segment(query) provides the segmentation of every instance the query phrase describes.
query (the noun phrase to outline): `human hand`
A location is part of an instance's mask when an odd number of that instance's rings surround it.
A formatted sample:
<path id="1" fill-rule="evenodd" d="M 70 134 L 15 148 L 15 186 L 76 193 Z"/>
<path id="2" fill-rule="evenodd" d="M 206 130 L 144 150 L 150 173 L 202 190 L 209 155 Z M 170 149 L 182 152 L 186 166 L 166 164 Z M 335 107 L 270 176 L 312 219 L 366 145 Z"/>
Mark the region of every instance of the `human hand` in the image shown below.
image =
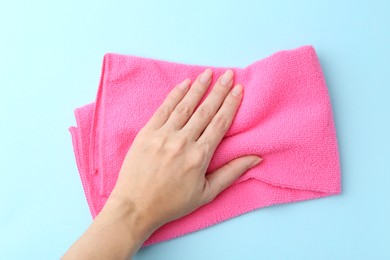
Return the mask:
<path id="1" fill-rule="evenodd" d="M 212 69 L 207 69 L 200 75 L 191 86 L 188 78 L 172 89 L 162 104 L 142 130 L 137 135 L 123 162 L 116 186 L 111 195 L 123 199 L 155 229 L 164 224 L 188 214 L 199 207 L 213 200 L 219 193 L 230 185 L 249 168 L 258 164 L 262 159 L 254 155 L 237 158 L 210 174 L 205 174 L 213 154 L 215 150 L 230 126 L 242 100 L 242 85 L 238 84 L 230 91 L 233 81 L 233 70 L 228 70 L 220 77 L 203 103 L 193 112 L 207 90 L 212 80 Z"/>
<path id="2" fill-rule="evenodd" d="M 64 255 L 62 259 L 126 259 L 135 254 L 145 240 L 158 228 L 168 222 L 188 214 L 199 207 L 213 200 L 219 193 L 230 185 L 249 168 L 255 166 L 263 159 L 253 155 L 236 158 L 209 175 L 205 174 L 213 154 L 215 150 L 230 126 L 242 100 L 242 85 L 237 85 L 230 91 L 233 81 L 233 71 L 229 70 L 219 79 L 203 103 L 194 111 L 210 84 L 213 72 L 207 68 L 196 80 L 189 90 L 190 80 L 186 79 L 174 88 L 146 125 L 138 134 L 134 140 L 123 162 L 116 185 L 113 190 L 104 207 L 84 234 L 71 247 Z"/>

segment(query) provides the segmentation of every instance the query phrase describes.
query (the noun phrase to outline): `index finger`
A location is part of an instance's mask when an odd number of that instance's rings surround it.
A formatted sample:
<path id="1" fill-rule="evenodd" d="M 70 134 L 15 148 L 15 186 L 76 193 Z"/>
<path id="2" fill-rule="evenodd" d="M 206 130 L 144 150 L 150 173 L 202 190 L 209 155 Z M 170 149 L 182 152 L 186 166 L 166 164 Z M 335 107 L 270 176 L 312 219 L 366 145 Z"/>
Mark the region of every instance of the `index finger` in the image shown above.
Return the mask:
<path id="1" fill-rule="evenodd" d="M 230 127 L 233 120 L 237 112 L 241 102 L 243 94 L 242 93 L 243 87 L 241 84 L 237 84 L 229 93 L 225 99 L 222 105 L 197 141 L 197 142 L 202 143 L 208 143 L 211 148 L 212 153 L 219 144 Z"/>

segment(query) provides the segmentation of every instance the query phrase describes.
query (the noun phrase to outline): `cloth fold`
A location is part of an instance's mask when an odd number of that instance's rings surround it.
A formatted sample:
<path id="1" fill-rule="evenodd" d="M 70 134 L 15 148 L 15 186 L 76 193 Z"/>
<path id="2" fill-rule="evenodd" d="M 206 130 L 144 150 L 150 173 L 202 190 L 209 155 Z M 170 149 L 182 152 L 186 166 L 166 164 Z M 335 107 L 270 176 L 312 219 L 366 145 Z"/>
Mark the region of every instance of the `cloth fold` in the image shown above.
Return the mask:
<path id="1" fill-rule="evenodd" d="M 213 201 L 182 218 L 166 224 L 156 231 L 143 245 L 144 246 L 164 241 L 199 230 L 255 209 L 277 204 L 293 202 L 338 194 L 341 192 L 340 167 L 338 148 L 330 98 L 317 55 L 312 46 L 305 46 L 291 50 L 280 51 L 266 58 L 257 61 L 244 68 L 233 67 L 235 82 L 244 84 L 244 95 L 241 105 L 230 128 L 216 150 L 208 168 L 209 173 L 235 158 L 249 154 L 259 154 L 265 159 L 261 164 L 249 170 Z M 85 193 L 92 216 L 96 217 L 104 205 L 114 186 L 123 160 L 137 133 L 146 123 L 174 86 L 186 78 L 195 79 L 206 67 L 113 53 L 108 53 L 104 56 L 99 87 L 95 102 L 75 109 L 76 125 L 70 128 L 76 161 Z M 209 66 L 215 72 L 211 87 L 216 80 L 227 68 Z"/>

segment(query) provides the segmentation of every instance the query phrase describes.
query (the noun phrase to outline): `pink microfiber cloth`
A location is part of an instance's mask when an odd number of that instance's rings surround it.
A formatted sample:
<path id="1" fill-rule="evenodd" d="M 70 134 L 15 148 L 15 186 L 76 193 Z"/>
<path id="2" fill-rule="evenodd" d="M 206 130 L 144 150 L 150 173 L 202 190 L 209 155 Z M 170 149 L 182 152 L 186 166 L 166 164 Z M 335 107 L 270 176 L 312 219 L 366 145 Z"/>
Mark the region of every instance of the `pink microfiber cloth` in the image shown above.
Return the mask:
<path id="1" fill-rule="evenodd" d="M 244 84 L 244 93 L 242 103 L 230 128 L 215 152 L 207 172 L 212 172 L 234 158 L 249 154 L 256 154 L 265 158 L 262 163 L 248 171 L 231 186 L 221 193 L 215 200 L 184 217 L 162 226 L 145 242 L 144 246 L 168 240 L 209 226 L 250 211 L 267 206 L 304 200 L 339 194 L 341 190 L 339 157 L 335 130 L 330 99 L 322 71 L 315 50 L 309 45 L 292 50 L 281 51 L 243 68 L 231 68 L 235 73 L 234 82 Z M 88 203 L 93 217 L 100 212 L 115 184 L 124 158 L 136 135 L 144 126 L 172 88 L 186 78 L 194 79 L 205 70 L 205 66 L 189 65 L 146 58 L 109 53 L 104 56 L 99 88 L 95 102 L 76 109 L 75 112 L 77 127 L 70 127 L 77 164 Z M 216 80 L 227 68 L 211 67 L 214 73 L 212 86 Z"/>

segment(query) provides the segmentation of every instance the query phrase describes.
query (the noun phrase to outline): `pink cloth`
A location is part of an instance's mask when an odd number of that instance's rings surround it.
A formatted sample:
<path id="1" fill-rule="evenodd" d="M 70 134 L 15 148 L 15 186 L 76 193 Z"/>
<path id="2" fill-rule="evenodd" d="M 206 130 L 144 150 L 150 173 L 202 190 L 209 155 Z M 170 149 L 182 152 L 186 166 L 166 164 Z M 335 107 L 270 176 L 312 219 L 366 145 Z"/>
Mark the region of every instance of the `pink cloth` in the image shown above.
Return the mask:
<path id="1" fill-rule="evenodd" d="M 149 245 L 167 240 L 199 230 L 252 210 L 276 204 L 287 203 L 333 195 L 341 193 L 339 156 L 330 100 L 322 71 L 314 49 L 310 46 L 304 46 L 293 50 L 281 51 L 243 68 L 232 68 L 235 73 L 234 81 L 244 84 L 244 96 L 239 110 L 229 130 L 217 149 L 207 171 L 213 171 L 234 158 L 248 154 L 259 154 L 265 159 L 261 164 L 251 169 L 209 204 L 182 218 L 167 224 L 156 231 L 143 245 Z M 194 80 L 206 67 L 195 65 L 189 65 L 146 58 L 109 53 L 104 56 L 100 84 L 95 102 L 76 109 L 77 127 L 70 127 L 76 160 L 88 203 L 93 217 L 100 212 L 116 182 L 123 159 L 137 133 L 146 123 L 174 85 L 188 77 Z M 214 72 L 213 84 L 226 68 L 211 67 Z"/>

